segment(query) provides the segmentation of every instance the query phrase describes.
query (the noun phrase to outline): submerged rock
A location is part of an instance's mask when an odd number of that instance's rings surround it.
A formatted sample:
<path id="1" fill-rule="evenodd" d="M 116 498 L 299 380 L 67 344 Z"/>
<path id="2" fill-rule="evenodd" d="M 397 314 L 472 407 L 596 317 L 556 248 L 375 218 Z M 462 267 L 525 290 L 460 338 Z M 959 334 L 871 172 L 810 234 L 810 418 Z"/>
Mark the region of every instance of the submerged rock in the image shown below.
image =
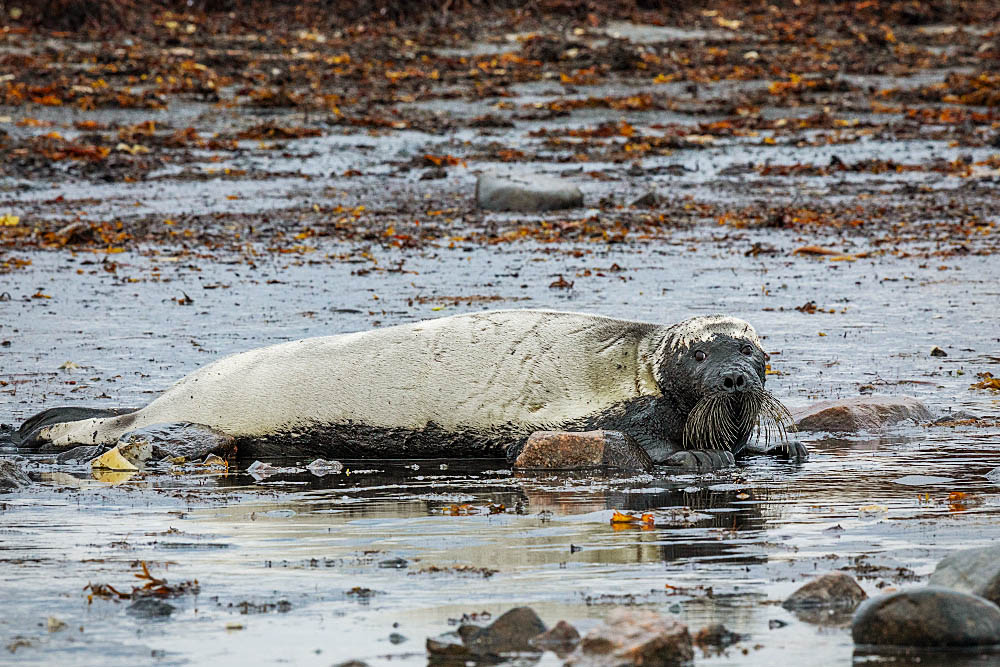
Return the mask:
<path id="1" fill-rule="evenodd" d="M 830 607 L 853 610 L 868 597 L 864 591 L 851 576 L 841 572 L 832 572 L 813 579 L 798 589 L 782 603 L 783 608 L 791 610 L 807 608 Z"/>
<path id="2" fill-rule="evenodd" d="M 235 454 L 234 437 L 206 425 L 184 422 L 177 422 L 152 425 L 125 433 L 118 443 L 119 447 L 126 446 L 136 446 L 146 442 L 151 448 L 151 456 L 157 459 L 182 457 L 188 460 L 201 459 L 211 454 L 215 454 L 225 458 Z"/>
<path id="3" fill-rule="evenodd" d="M 959 551 L 946 557 L 939 562 L 929 581 L 929 585 L 940 586 L 980 596 L 1000 606 L 1000 545 Z"/>
<path id="4" fill-rule="evenodd" d="M 653 462 L 647 453 L 629 436 L 618 431 L 595 430 L 583 432 L 541 431 L 532 434 L 514 464 L 516 468 L 571 469 L 609 466 L 626 469 L 652 470 Z"/>
<path id="5" fill-rule="evenodd" d="M 792 413 L 796 428 L 800 431 L 820 431 L 853 433 L 861 431 L 877 431 L 891 425 L 906 421 L 926 421 L 932 418 L 930 411 L 916 398 L 905 396 L 894 397 L 884 396 L 864 396 L 853 398 L 820 402 Z"/>
<path id="6" fill-rule="evenodd" d="M 6 491 L 24 488 L 31 485 L 31 481 L 27 475 L 19 465 L 12 460 L 0 458 L 0 491 Z"/>
<path id="7" fill-rule="evenodd" d="M 693 659 L 692 641 L 686 625 L 650 610 L 632 609 L 616 609 L 609 614 L 604 624 L 590 631 L 582 638 L 578 647 L 568 658 L 565 664 L 569 667 L 616 667 L 620 665 L 641 665 L 645 667 L 666 667 L 685 663 Z"/>
<path id="8" fill-rule="evenodd" d="M 434 657 L 495 658 L 503 654 L 519 652 L 538 652 L 542 650 L 531 645 L 531 640 L 546 630 L 546 626 L 530 607 L 518 607 L 508 611 L 487 627 L 468 624 L 460 626 L 457 632 L 447 633 L 437 638 L 427 638 L 426 649 Z"/>
<path id="9" fill-rule="evenodd" d="M 1000 608 L 984 598 L 941 587 L 928 587 L 907 590 L 869 600 L 857 610 L 852 625 L 852 636 L 856 644 L 868 645 L 949 648 L 985 646 L 1000 644 Z"/>
<path id="10" fill-rule="evenodd" d="M 478 177 L 476 185 L 476 199 L 479 207 L 487 210 L 532 212 L 582 207 L 583 203 L 583 194 L 577 186 L 559 179 L 534 175 L 501 177 L 491 173 L 485 173 Z"/>

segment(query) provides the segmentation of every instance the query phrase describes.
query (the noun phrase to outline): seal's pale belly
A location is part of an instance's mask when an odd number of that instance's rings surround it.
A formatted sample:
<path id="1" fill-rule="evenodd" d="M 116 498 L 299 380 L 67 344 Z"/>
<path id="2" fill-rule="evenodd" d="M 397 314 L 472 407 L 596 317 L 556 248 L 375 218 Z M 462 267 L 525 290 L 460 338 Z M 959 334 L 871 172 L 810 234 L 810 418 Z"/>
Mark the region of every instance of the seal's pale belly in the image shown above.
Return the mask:
<path id="1" fill-rule="evenodd" d="M 450 317 L 359 333 L 300 340 L 225 357 L 185 377 L 142 410 L 123 417 L 79 421 L 50 427 L 52 441 L 112 443 L 128 430 L 165 422 L 202 423 L 240 438 L 250 447 L 280 448 L 280 444 L 329 453 L 330 448 L 363 453 L 368 442 L 382 456 L 392 455 L 390 443 L 398 445 L 400 455 L 440 453 L 461 449 L 491 455 L 534 430 L 591 425 L 600 427 L 661 396 L 652 369 L 656 325 L 583 314 L 542 311 L 498 311 Z"/>

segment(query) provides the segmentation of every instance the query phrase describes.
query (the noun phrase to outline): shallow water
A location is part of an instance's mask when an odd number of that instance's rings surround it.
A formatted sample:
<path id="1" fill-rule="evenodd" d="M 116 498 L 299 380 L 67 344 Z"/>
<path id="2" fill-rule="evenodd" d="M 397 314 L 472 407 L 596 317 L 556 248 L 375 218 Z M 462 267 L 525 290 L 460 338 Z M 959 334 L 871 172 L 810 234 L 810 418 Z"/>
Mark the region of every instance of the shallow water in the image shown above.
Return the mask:
<path id="1" fill-rule="evenodd" d="M 639 604 L 679 617 L 695 630 L 715 620 L 749 637 L 722 655 L 698 656 L 698 664 L 808 664 L 818 654 L 826 664 L 848 664 L 854 652 L 847 628 L 799 619 L 776 604 L 815 573 L 846 568 L 870 595 L 921 581 L 945 553 L 1000 539 L 1000 489 L 983 476 L 997 465 L 998 428 L 904 426 L 881 435 L 836 440 L 799 436 L 812 450 L 810 461 L 798 466 L 758 458 L 712 476 L 512 474 L 503 462 L 410 461 L 346 462 L 351 473 L 318 478 L 304 472 L 256 480 L 247 474 L 142 474 L 114 484 L 92 480 L 86 470 L 30 460 L 34 489 L 0 499 L 0 582 L 15 608 L 0 621 L 0 640 L 7 646 L 21 636 L 30 644 L 16 649 L 17 664 L 64 662 L 125 664 L 154 657 L 158 663 L 290 661 L 297 664 L 331 664 L 354 657 L 371 663 L 425 663 L 424 638 L 453 628 L 448 619 L 529 604 L 550 624 L 565 618 L 585 631 L 617 604 Z M 996 419 L 997 396 L 967 389 L 975 372 L 996 367 L 1000 345 L 993 327 L 1000 300 L 989 257 L 967 256 L 942 263 L 888 256 L 837 263 L 787 254 L 800 243 L 790 233 L 768 233 L 782 258 L 744 258 L 750 237 L 714 239 L 710 230 L 675 232 L 672 242 L 648 246 L 520 246 L 382 252 L 363 260 L 360 248 L 328 243 L 303 258 L 261 256 L 255 266 L 126 252 L 113 256 L 115 275 L 100 268 L 101 255 L 33 253 L 31 267 L 6 276 L 0 308 L 5 392 L 0 421 L 13 423 L 55 404 L 139 405 L 188 371 L 230 352 L 298 337 L 356 330 L 489 307 L 554 307 L 660 321 L 719 310 L 745 317 L 762 333 L 778 374 L 768 378 L 773 393 L 793 407 L 824 398 L 856 395 L 861 384 L 883 393 L 917 394 L 938 415 L 957 408 Z M 197 578 L 201 593 L 169 600 L 177 609 L 168 620 L 139 620 L 125 612 L 126 603 L 87 597 L 86 583 L 108 583 L 127 591 L 142 560 L 171 583 Z M 616 530 L 608 523 L 612 509 L 653 510 L 658 528 Z M 450 515 L 450 506 L 499 504 L 500 514 Z M 807 315 L 793 309 L 809 300 L 838 312 Z M 547 288 L 557 273 L 575 281 L 571 291 Z M 44 629 L 50 615 L 69 624 L 57 633 Z M 259 613 L 239 613 L 243 602 L 269 606 Z M 378 566 L 393 557 L 408 561 L 403 570 Z M 935 343 L 949 351 L 946 359 L 928 356 Z M 189 307 L 170 301 L 184 292 L 195 300 Z M 615 262 L 627 270 L 596 276 Z M 387 639 L 395 631 L 409 639 L 396 645 Z M 357 255 L 360 264 L 325 258 Z M 501 297 L 484 306 L 475 296 Z M 82 368 L 58 370 L 69 359 Z"/>

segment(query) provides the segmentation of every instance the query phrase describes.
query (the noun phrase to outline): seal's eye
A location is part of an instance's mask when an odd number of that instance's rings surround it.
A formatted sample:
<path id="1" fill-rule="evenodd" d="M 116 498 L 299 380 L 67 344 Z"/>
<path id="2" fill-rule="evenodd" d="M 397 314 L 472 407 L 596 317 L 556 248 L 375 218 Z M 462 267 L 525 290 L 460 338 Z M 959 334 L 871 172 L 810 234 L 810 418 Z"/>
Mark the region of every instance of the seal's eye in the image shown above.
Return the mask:
<path id="1" fill-rule="evenodd" d="M 701 350 L 697 350 L 694 354 L 695 359 L 700 362 L 705 360 L 707 356 L 705 352 Z"/>
<path id="2" fill-rule="evenodd" d="M 753 354 L 753 349 L 751 345 L 750 344 L 746 344 L 742 346 L 740 350 L 742 354 L 749 356 Z"/>

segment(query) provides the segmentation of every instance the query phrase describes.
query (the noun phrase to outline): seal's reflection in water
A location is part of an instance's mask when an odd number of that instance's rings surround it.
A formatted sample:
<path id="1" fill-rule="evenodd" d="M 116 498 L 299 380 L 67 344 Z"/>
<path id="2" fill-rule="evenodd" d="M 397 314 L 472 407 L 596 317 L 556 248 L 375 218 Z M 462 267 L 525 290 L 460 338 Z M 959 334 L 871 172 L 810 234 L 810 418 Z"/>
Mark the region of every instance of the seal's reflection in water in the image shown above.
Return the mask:
<path id="1" fill-rule="evenodd" d="M 753 496 L 720 478 L 677 479 L 662 473 L 637 475 L 605 470 L 564 472 L 546 471 L 511 471 L 498 459 L 455 461 L 432 460 L 344 461 L 344 473 L 319 477 L 306 473 L 285 473 L 268 478 L 265 483 L 288 483 L 291 489 L 304 491 L 292 500 L 267 505 L 296 511 L 303 522 L 310 516 L 322 521 L 339 523 L 365 519 L 395 520 L 394 530 L 406 530 L 400 520 L 459 514 L 489 515 L 492 511 L 527 530 L 518 536 L 538 548 L 518 553 L 516 565 L 543 565 L 562 560 L 571 543 L 586 548 L 575 560 L 624 564 L 700 560 L 731 564 L 760 563 L 764 557 L 747 551 L 740 543 L 759 536 L 764 528 L 767 502 L 758 496 L 767 491 L 751 490 Z M 657 526 L 648 530 L 640 526 L 609 526 L 608 509 L 632 513 L 654 512 Z M 471 545 L 463 551 L 459 545 L 468 537 L 467 530 L 482 531 L 482 526 L 452 523 L 451 541 L 459 548 L 454 555 L 475 562 L 477 548 Z M 255 481 L 242 474 L 219 479 L 222 485 L 240 486 Z M 480 554 L 495 566 L 502 565 L 496 553 Z M 293 466 L 288 460 L 271 460 L 274 466 Z M 532 528 L 550 527 L 535 537 Z M 617 534 L 628 530 L 629 538 L 622 540 Z M 552 531 L 553 522 L 564 528 Z M 717 483 L 721 488 L 705 488 Z"/>

